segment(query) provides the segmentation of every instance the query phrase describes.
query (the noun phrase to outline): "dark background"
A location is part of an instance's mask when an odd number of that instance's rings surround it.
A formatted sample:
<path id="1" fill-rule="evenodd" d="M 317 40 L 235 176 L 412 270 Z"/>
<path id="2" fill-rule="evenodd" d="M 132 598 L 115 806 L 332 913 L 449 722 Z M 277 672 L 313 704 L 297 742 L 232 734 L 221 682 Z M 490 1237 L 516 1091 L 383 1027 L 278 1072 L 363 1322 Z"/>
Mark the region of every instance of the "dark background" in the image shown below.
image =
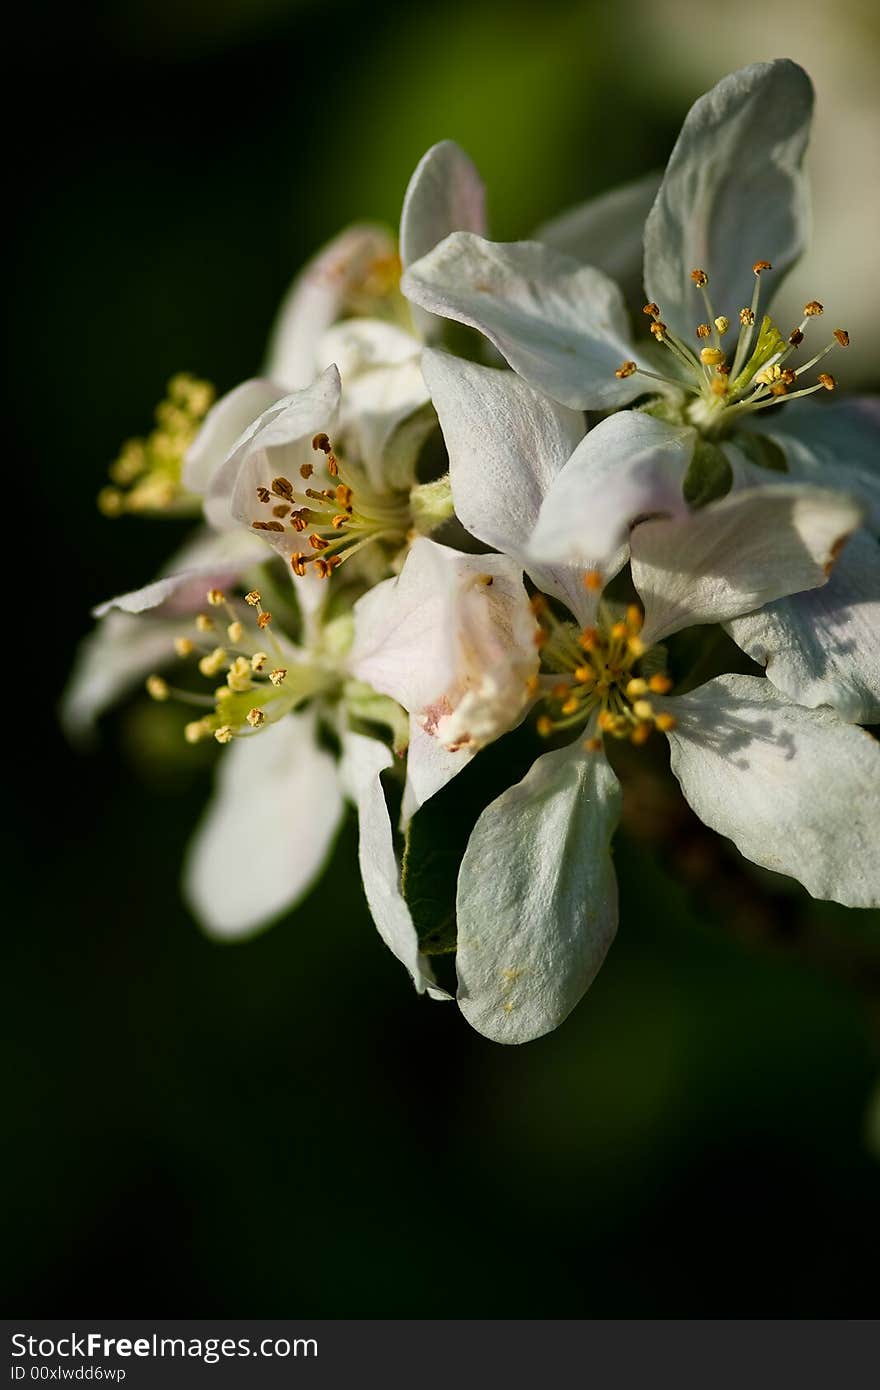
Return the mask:
<path id="1" fill-rule="evenodd" d="M 837 8 L 827 44 L 811 6 L 798 6 L 798 35 L 777 42 L 766 7 L 744 3 L 727 52 L 705 7 L 649 6 L 496 3 L 372 6 L 280 0 L 120 0 L 112 5 L 33 10 L 11 52 L 6 191 L 19 239 L 6 267 L 13 326 L 9 367 L 6 765 L 9 868 L 3 918 L 5 1059 L 5 1309 L 18 1314 L 265 1316 L 851 1316 L 873 1312 L 878 1207 L 876 1118 L 880 934 L 876 918 L 825 905 L 747 866 L 660 794 L 649 770 L 633 781 L 617 856 L 622 902 L 620 937 L 589 997 L 556 1035 L 512 1051 L 472 1034 L 454 1008 L 417 999 L 370 924 L 353 870 L 354 828 L 349 824 L 321 887 L 298 913 L 249 944 L 221 947 L 205 940 L 177 900 L 180 853 L 209 788 L 210 748 L 180 755 L 176 715 L 138 700 L 106 720 L 96 753 L 73 753 L 56 728 L 53 709 L 94 601 L 146 581 L 184 533 L 177 523 L 102 520 L 93 501 L 120 440 L 144 429 L 171 373 L 189 368 L 226 389 L 258 369 L 273 312 L 295 268 L 324 240 L 356 215 L 395 221 L 408 174 L 428 144 L 449 135 L 469 149 L 488 179 L 494 234 L 513 238 L 567 204 L 663 163 L 689 101 L 730 67 L 781 51 L 822 61 L 821 117 L 851 155 L 858 54 L 877 41 L 862 6 Z M 817 176 L 820 239 L 834 209 Z M 857 384 L 871 385 L 870 357 L 853 359 Z"/>

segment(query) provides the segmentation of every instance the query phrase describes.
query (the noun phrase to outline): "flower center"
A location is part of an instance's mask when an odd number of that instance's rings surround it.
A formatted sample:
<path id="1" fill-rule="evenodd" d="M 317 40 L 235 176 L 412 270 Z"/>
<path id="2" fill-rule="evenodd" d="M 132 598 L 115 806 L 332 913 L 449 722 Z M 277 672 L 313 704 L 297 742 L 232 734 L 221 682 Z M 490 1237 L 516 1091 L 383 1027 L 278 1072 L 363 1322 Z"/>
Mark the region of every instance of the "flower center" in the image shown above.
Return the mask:
<path id="1" fill-rule="evenodd" d="M 269 510 L 268 515 L 252 520 L 251 525 L 255 530 L 282 534 L 289 530 L 297 534 L 308 549 L 296 549 L 289 556 L 294 575 L 303 576 L 309 564 L 320 578 L 327 578 L 345 561 L 370 544 L 380 543 L 393 552 L 405 542 L 411 526 L 409 493 L 402 491 L 380 492 L 371 485 L 364 471 L 357 466 L 341 464 L 326 434 L 320 432 L 312 442 L 321 463 L 301 465 L 300 474 L 303 481 L 327 482 L 325 487 L 308 486 L 297 489 L 285 476 L 277 477 L 256 488 L 257 501 Z"/>
<path id="2" fill-rule="evenodd" d="M 600 613 L 599 625 L 582 629 L 556 618 L 542 594 L 531 601 L 539 625 L 538 639 L 544 671 L 559 678 L 545 693 L 546 711 L 537 720 L 537 732 L 546 738 L 568 728 L 575 728 L 594 718 L 598 730 L 618 739 L 626 739 L 637 745 L 645 742 L 655 728 L 667 732 L 676 722 L 670 714 L 655 711 L 650 696 L 667 694 L 673 684 L 664 671 L 650 671 L 652 654 L 640 637 L 644 616 L 638 605 L 629 605 L 623 617 L 615 620 Z M 602 747 L 601 737 L 591 737 L 584 746 L 595 752 Z M 590 572 L 586 577 L 587 587 L 597 587 Z"/>
<path id="3" fill-rule="evenodd" d="M 223 612 L 225 623 L 207 611 L 195 616 L 193 637 L 181 636 L 175 640 L 175 651 L 181 659 L 195 657 L 200 675 L 212 681 L 220 677 L 222 682 L 210 695 L 172 687 L 161 675 L 150 675 L 145 685 L 152 698 L 161 702 L 170 699 L 211 711 L 184 726 L 186 741 L 194 744 L 212 736 L 223 745 L 238 737 L 249 737 L 283 716 L 304 700 L 329 688 L 334 675 L 317 662 L 298 661 L 290 650 L 285 651 L 271 629 L 272 615 L 262 607 L 261 595 L 255 590 L 245 595 L 244 608 L 238 609 L 219 589 L 207 592 L 207 606 Z M 221 645 L 210 645 L 219 636 L 222 624 L 226 626 Z"/>
<path id="4" fill-rule="evenodd" d="M 172 509 L 185 510 L 195 501 L 181 487 L 181 475 L 185 455 L 193 442 L 214 399 L 214 389 L 210 384 L 187 373 L 178 373 L 169 381 L 167 397 L 155 408 L 156 427 L 147 437 L 132 439 L 125 443 L 109 471 L 111 483 L 98 494 L 98 506 L 104 515 L 114 517 L 125 513 L 166 512 Z"/>
<path id="5" fill-rule="evenodd" d="M 688 392 L 694 398 L 685 410 L 689 421 L 710 437 L 725 433 L 739 418 L 777 404 L 784 398 L 792 400 L 823 390 L 835 389 L 835 377 L 823 371 L 811 386 L 798 386 L 800 378 L 835 348 L 850 345 L 847 330 L 835 329 L 829 342 L 805 361 L 795 365 L 795 356 L 804 341 L 810 321 L 824 314 L 823 305 L 815 299 L 804 306 L 802 320 L 785 338 L 768 314 L 759 317 L 761 275 L 772 268 L 769 262 L 759 261 L 752 266 L 755 282 L 751 303 L 738 311 L 739 330 L 731 356 L 722 343 L 731 326 L 730 318 L 716 314 L 708 291 L 709 277 L 703 269 L 693 269 L 690 277 L 702 297 L 707 319 L 696 326 L 696 339 L 702 346 L 695 349 L 673 334 L 662 318 L 660 306 L 653 302 L 645 305 L 643 311 L 651 320 L 651 334 L 675 357 L 676 375 L 669 377 L 639 368 L 634 361 L 625 361 L 615 374 L 622 379 L 636 373 Z"/>

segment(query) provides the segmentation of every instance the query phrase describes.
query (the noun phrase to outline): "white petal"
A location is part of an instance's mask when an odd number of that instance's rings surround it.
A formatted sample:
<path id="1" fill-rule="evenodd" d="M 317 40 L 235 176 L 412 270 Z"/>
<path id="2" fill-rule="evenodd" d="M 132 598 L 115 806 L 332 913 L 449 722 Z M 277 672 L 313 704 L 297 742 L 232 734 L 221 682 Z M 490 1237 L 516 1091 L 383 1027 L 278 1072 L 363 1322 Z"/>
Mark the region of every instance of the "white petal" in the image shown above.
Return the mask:
<path id="1" fill-rule="evenodd" d="M 604 272 L 634 296 L 641 297 L 644 225 L 658 190 L 661 176 L 654 173 L 610 190 L 567 211 L 539 227 L 533 238 Z"/>
<path id="2" fill-rule="evenodd" d="M 614 373 L 624 359 L 633 357 L 623 296 L 615 283 L 600 272 L 537 242 L 495 243 L 469 233 L 455 232 L 406 272 L 401 287 L 409 299 L 429 311 L 479 329 L 527 382 L 563 404 L 579 409 L 604 409 L 624 404 L 645 391 L 637 375 L 618 379 Z"/>
<path id="3" fill-rule="evenodd" d="M 405 826 L 418 809 L 466 767 L 476 754 L 476 750 L 468 747 L 459 747 L 454 752 L 446 748 L 436 737 L 425 730 L 417 717 L 410 716 L 410 739 L 407 754 L 407 766 L 406 783 L 401 814 L 401 821 Z"/>
<path id="4" fill-rule="evenodd" d="M 460 230 L 483 234 L 486 230 L 485 189 L 475 165 L 460 147 L 451 140 L 444 140 L 431 147 L 417 165 L 406 190 L 400 223 L 400 255 L 405 267 L 426 254 L 451 232 Z"/>
<path id="5" fill-rule="evenodd" d="M 765 666 L 767 676 L 780 691 L 798 703 L 811 707 L 830 705 L 846 719 L 859 723 L 880 723 L 880 546 L 871 533 L 861 529 L 847 541 L 826 585 L 785 598 L 727 624 L 731 637 L 757 662 Z"/>
<path id="6" fill-rule="evenodd" d="M 182 475 L 183 486 L 189 491 L 200 496 L 208 492 L 212 478 L 245 431 L 271 406 L 286 394 L 285 389 L 270 381 L 263 379 L 252 379 L 242 383 L 217 401 L 207 414 L 196 438 L 186 454 Z"/>
<path id="7" fill-rule="evenodd" d="M 183 889 L 194 914 L 208 933 L 220 938 L 237 938 L 252 934 L 301 900 L 313 885 L 323 869 L 344 810 L 333 758 L 317 744 L 314 713 L 290 714 L 255 736 L 234 741 L 220 756 L 216 791 L 187 854 Z"/>
<path id="8" fill-rule="evenodd" d="M 790 474 L 815 484 L 843 488 L 864 500 L 870 511 L 868 523 L 880 534 L 880 397 L 869 396 L 828 400 L 823 392 L 823 399 L 811 398 L 795 402 L 762 420 L 755 418 L 754 430 L 774 440 L 784 451 Z"/>
<path id="9" fill-rule="evenodd" d="M 139 614 L 165 605 L 167 614 L 191 614 L 204 604 L 206 591 L 215 587 L 223 588 L 234 581 L 245 571 L 265 560 L 265 548 L 256 536 L 246 532 L 213 532 L 203 528 L 177 552 L 170 563 L 171 572 L 141 588 L 106 600 L 92 610 L 93 616 L 100 618 L 115 610 L 131 614 Z"/>
<path id="10" fill-rule="evenodd" d="M 249 430 L 214 476 L 205 507 L 207 519 L 218 528 L 238 524 L 250 529 L 253 519 L 261 519 L 256 496 L 257 486 L 269 486 L 273 477 L 281 475 L 299 483 L 299 466 L 313 461 L 312 438 L 321 431 L 332 435 L 338 413 L 341 385 L 338 370 L 332 365 L 309 387 L 286 396 L 267 410 Z M 298 548 L 297 533 L 290 529 L 280 533 L 261 531 L 258 535 L 286 558 Z"/>
<path id="11" fill-rule="evenodd" d="M 174 636 L 183 635 L 190 625 L 179 620 L 140 620 L 122 612 L 112 612 L 80 643 L 72 672 L 60 702 L 59 713 L 64 731 L 72 741 L 85 741 L 92 735 L 96 721 L 103 712 L 139 684 L 146 676 L 169 662 L 174 656 Z"/>
<path id="12" fill-rule="evenodd" d="M 400 252 L 402 264 L 406 267 L 428 253 L 452 231 L 468 231 L 484 235 L 487 231 L 484 186 L 476 167 L 460 147 L 449 139 L 432 146 L 417 165 L 406 190 L 400 224 Z M 413 316 L 416 326 L 425 337 L 429 336 L 436 325 L 435 317 L 415 308 Z"/>
<path id="13" fill-rule="evenodd" d="M 480 1033 L 499 1042 L 518 1043 L 536 1038 L 558 1026 L 575 1006 L 596 976 L 613 938 L 617 921 L 617 891 L 609 844 L 620 813 L 619 784 L 603 754 L 589 753 L 575 745 L 540 756 L 525 778 L 484 810 L 473 830 L 460 870 L 457 896 L 459 1004 L 466 1018 Z"/>
<path id="14" fill-rule="evenodd" d="M 318 253 L 295 280 L 283 302 L 273 329 L 268 354 L 266 374 L 289 391 L 301 389 L 312 382 L 318 370 L 316 349 L 319 340 L 329 327 L 349 310 L 349 300 L 364 286 L 377 263 L 387 262 L 397 255 L 394 240 L 383 228 L 367 225 L 355 225 L 345 230 Z"/>
<path id="15" fill-rule="evenodd" d="M 689 276 L 696 267 L 707 272 L 714 311 L 735 321 L 740 309 L 750 304 L 754 283 L 753 264 L 761 259 L 772 263 L 772 272 L 764 272 L 775 291 L 783 274 L 801 254 L 809 228 L 809 205 L 802 163 L 809 133 L 813 102 L 812 85 L 803 70 L 788 59 L 754 64 L 726 77 L 692 106 L 671 156 L 660 190 L 645 227 L 645 287 L 648 298 L 659 304 L 663 318 L 676 333 L 690 341 L 696 324 L 705 317 L 702 300 Z"/>
<path id="16" fill-rule="evenodd" d="M 538 560 L 564 560 L 584 566 L 608 564 L 626 542 L 630 528 L 640 519 L 657 515 L 680 516 L 688 513 L 681 489 L 696 443 L 696 432 L 689 427 L 674 426 L 639 411 L 623 411 L 604 420 L 587 434 L 548 492 L 529 546 L 529 553 Z"/>
<path id="17" fill-rule="evenodd" d="M 338 366 L 343 385 L 340 415 L 340 430 L 351 432 L 359 458 L 364 463 L 373 486 L 380 491 L 403 486 L 412 479 L 389 474 L 389 460 L 396 458 L 388 445 L 398 428 L 426 404 L 429 397 L 420 366 L 421 343 L 413 335 L 394 325 L 377 320 L 356 319 L 334 326 L 323 338 L 318 349 L 319 361 Z"/>
<path id="18" fill-rule="evenodd" d="M 880 745 L 868 734 L 828 709 L 808 710 L 783 698 L 768 679 L 726 674 L 688 694 L 661 702 L 678 717 L 678 725 L 670 734 L 671 766 L 690 805 L 707 825 L 732 839 L 744 856 L 765 867 L 798 879 L 814 897 L 858 907 L 877 906 L 880 900 Z"/>
<path id="19" fill-rule="evenodd" d="M 796 484 L 778 484 L 734 494 L 680 519 L 647 522 L 633 530 L 631 538 L 632 579 L 645 605 L 644 641 L 651 643 L 691 625 L 723 622 L 780 598 L 825 583 L 840 544 L 861 522 L 861 508 L 845 495 Z"/>
<path id="20" fill-rule="evenodd" d="M 419 950 L 417 934 L 407 906 L 400 891 L 399 870 L 394 851 L 391 823 L 380 778 L 381 772 L 394 763 L 393 755 L 382 742 L 348 731 L 343 738 L 343 762 L 341 771 L 351 798 L 357 806 L 359 823 L 359 861 L 366 899 L 377 929 L 384 942 L 409 972 L 418 991 L 422 992 L 434 984 L 430 966 Z"/>
<path id="21" fill-rule="evenodd" d="M 355 675 L 418 716 L 423 728 L 451 751 L 460 746 L 481 747 L 516 725 L 529 699 L 528 682 L 538 667 L 534 620 L 517 562 L 501 555 L 466 555 L 421 537 L 413 544 L 400 575 L 373 588 L 355 606 L 355 638 L 348 664 Z"/>
<path id="22" fill-rule="evenodd" d="M 348 663 L 353 674 L 381 693 L 391 696 L 408 711 L 420 710 L 453 681 L 456 667 L 455 636 L 447 620 L 450 584 L 449 561 L 441 553 L 442 547 L 422 538 L 413 544 L 400 575 L 375 585 L 355 605 L 355 636 Z"/>
<path id="23" fill-rule="evenodd" d="M 425 350 L 422 367 L 439 418 L 449 456 L 450 478 L 457 517 L 472 535 L 505 554 L 522 559 L 544 497 L 586 431 L 583 413 L 572 411 L 530 388 L 516 373 L 480 366 L 438 351 Z M 529 573 L 538 588 L 561 599 L 577 613 L 585 595 L 580 572 L 528 564 Z"/>

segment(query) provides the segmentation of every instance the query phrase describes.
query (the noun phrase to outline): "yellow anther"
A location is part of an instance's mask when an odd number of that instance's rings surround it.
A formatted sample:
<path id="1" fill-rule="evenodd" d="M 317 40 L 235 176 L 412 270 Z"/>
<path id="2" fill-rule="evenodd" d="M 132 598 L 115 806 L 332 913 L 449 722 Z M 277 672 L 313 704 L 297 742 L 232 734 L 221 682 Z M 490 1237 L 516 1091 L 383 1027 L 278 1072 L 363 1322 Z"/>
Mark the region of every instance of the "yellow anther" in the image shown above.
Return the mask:
<path id="1" fill-rule="evenodd" d="M 235 620 L 228 625 L 227 630 L 227 635 L 230 642 L 236 644 L 240 642 L 243 636 L 244 629 L 241 621 Z"/>
<path id="2" fill-rule="evenodd" d="M 272 622 L 272 616 L 270 612 L 264 611 L 257 616 L 257 625 L 260 630 L 264 629 Z"/>
<path id="3" fill-rule="evenodd" d="M 268 659 L 268 655 L 263 652 L 256 652 L 251 658 L 250 664 L 253 672 L 258 673 L 262 672 Z"/>
<path id="4" fill-rule="evenodd" d="M 199 632 L 206 633 L 214 630 L 216 625 L 213 619 L 208 614 L 198 614 L 195 619 L 195 626 Z"/>
<path id="5" fill-rule="evenodd" d="M 805 317 L 809 317 L 820 316 L 824 311 L 824 307 L 819 301 L 813 300 L 804 305 L 804 313 Z"/>
<path id="6" fill-rule="evenodd" d="M 649 677 L 648 683 L 649 689 L 653 692 L 659 694 L 666 694 L 672 687 L 673 682 L 669 676 L 663 673 L 658 672 Z"/>
<path id="7" fill-rule="evenodd" d="M 725 316 L 721 315 L 714 319 L 714 325 L 719 334 L 724 334 L 730 328 L 730 320 Z"/>
<path id="8" fill-rule="evenodd" d="M 755 322 L 755 313 L 751 308 L 745 307 L 739 311 L 739 322 L 743 327 L 753 326 Z"/>
<path id="9" fill-rule="evenodd" d="M 641 630 L 644 620 L 644 615 L 640 606 L 636 603 L 628 605 L 626 612 L 626 622 L 629 629 L 633 632 L 637 633 Z"/>
<path id="10" fill-rule="evenodd" d="M 665 337 L 668 331 L 667 326 L 664 322 L 657 320 L 650 325 L 650 331 L 657 341 L 662 341 Z"/>
<path id="11" fill-rule="evenodd" d="M 704 348 L 700 350 L 701 361 L 708 366 L 717 366 L 725 362 L 725 355 L 723 351 L 717 348 Z"/>
<path id="12" fill-rule="evenodd" d="M 599 634 L 597 628 L 586 628 L 579 634 L 578 641 L 582 649 L 589 652 L 595 649 L 599 641 Z"/>
<path id="13" fill-rule="evenodd" d="M 233 692 L 227 683 L 215 688 L 213 692 L 213 698 L 218 704 L 230 698 Z"/>
<path id="14" fill-rule="evenodd" d="M 204 676 L 209 677 L 216 675 L 223 667 L 227 659 L 227 653 L 225 649 L 221 647 L 217 647 L 209 654 L 201 658 L 199 662 L 199 670 Z"/>
<path id="15" fill-rule="evenodd" d="M 148 677 L 146 683 L 146 689 L 151 698 L 157 701 L 164 701 L 168 699 L 170 694 L 170 690 L 166 681 L 160 675 L 154 674 Z"/>
<path id="16" fill-rule="evenodd" d="M 603 708 L 598 715 L 598 724 L 600 728 L 607 732 L 613 732 L 616 726 L 616 717 L 609 711 Z"/>
<path id="17" fill-rule="evenodd" d="M 642 312 L 649 317 L 656 318 L 660 313 L 660 307 L 653 301 L 644 305 Z"/>
<path id="18" fill-rule="evenodd" d="M 754 263 L 752 268 L 755 275 L 760 275 L 762 271 L 772 269 L 772 266 L 770 262 L 765 260 L 759 260 Z"/>
<path id="19" fill-rule="evenodd" d="M 628 683 L 626 687 L 626 695 L 631 700 L 637 699 L 647 694 L 649 687 L 648 682 L 642 678 L 633 678 Z"/>
<path id="20" fill-rule="evenodd" d="M 553 687 L 551 692 L 554 698 L 558 700 L 563 700 L 568 696 L 570 688 L 567 682 L 560 682 Z"/>
<path id="21" fill-rule="evenodd" d="M 206 594 L 206 599 L 209 605 L 216 607 L 222 605 L 225 601 L 225 594 L 219 589 L 213 588 Z"/>
<path id="22" fill-rule="evenodd" d="M 261 602 L 261 595 L 259 591 L 253 590 L 245 595 L 245 602 L 252 607 L 258 606 Z"/>
<path id="23" fill-rule="evenodd" d="M 194 643 L 187 637 L 182 636 L 176 638 L 174 642 L 174 649 L 179 658 L 185 658 L 191 655 L 194 650 Z"/>
<path id="24" fill-rule="evenodd" d="M 836 386 L 836 379 L 829 373 L 821 373 L 818 377 L 818 381 L 827 391 L 833 391 Z"/>
<path id="25" fill-rule="evenodd" d="M 653 707 L 649 700 L 642 699 L 637 699 L 633 704 L 633 712 L 639 720 L 652 720 L 654 713 Z"/>
<path id="26" fill-rule="evenodd" d="M 222 745 L 227 744 L 232 741 L 234 734 L 232 727 L 228 725 L 223 725 L 216 729 L 214 733 L 215 740 Z"/>
<path id="27" fill-rule="evenodd" d="M 690 277 L 695 285 L 700 288 L 705 287 L 708 283 L 708 276 L 704 270 L 697 268 L 690 271 Z"/>
<path id="28" fill-rule="evenodd" d="M 210 735 L 212 729 L 205 719 L 188 722 L 184 728 L 184 736 L 187 742 L 191 744 L 195 744 L 201 741 Z"/>
<path id="29" fill-rule="evenodd" d="M 260 708 L 252 708 L 248 713 L 246 717 L 248 724 L 255 729 L 265 722 L 265 714 Z"/>
<path id="30" fill-rule="evenodd" d="M 768 366 L 756 375 L 755 380 L 761 384 L 770 385 L 780 380 L 782 376 L 782 369 L 778 363 Z"/>
<path id="31" fill-rule="evenodd" d="M 833 332 L 833 336 L 839 345 L 843 347 L 848 347 L 850 344 L 850 337 L 847 331 L 842 329 L 835 329 Z"/>
<path id="32" fill-rule="evenodd" d="M 536 726 L 539 736 L 544 737 L 548 737 L 553 731 L 553 722 L 547 715 L 541 715 L 536 722 Z"/>
<path id="33" fill-rule="evenodd" d="M 584 588 L 591 592 L 596 593 L 600 592 L 603 586 L 603 579 L 602 572 L 598 569 L 594 568 L 585 572 L 583 579 Z"/>
<path id="34" fill-rule="evenodd" d="M 252 688 L 250 662 L 244 656 L 240 656 L 235 659 L 230 668 L 227 678 L 227 682 L 232 692 L 241 693 Z"/>
<path id="35" fill-rule="evenodd" d="M 107 517 L 115 517 L 121 514 L 124 508 L 124 500 L 123 495 L 118 488 L 108 486 L 101 489 L 98 494 L 97 505 L 100 512 Z"/>
<path id="36" fill-rule="evenodd" d="M 664 712 L 656 715 L 654 721 L 656 727 L 662 732 L 667 732 L 675 728 L 677 724 L 677 719 L 672 715 Z"/>
<path id="37" fill-rule="evenodd" d="M 711 334 L 711 326 L 707 323 L 701 323 L 697 325 L 696 332 L 696 336 L 700 339 L 708 339 Z"/>
<path id="38" fill-rule="evenodd" d="M 561 711 L 562 715 L 567 716 L 576 713 L 579 707 L 579 701 L 575 696 L 571 696 L 561 705 Z"/>
<path id="39" fill-rule="evenodd" d="M 270 672 L 269 678 L 272 684 L 277 687 L 282 685 L 287 675 L 287 668 L 277 668 Z"/>
<path id="40" fill-rule="evenodd" d="M 538 675 L 534 674 L 527 679 L 525 683 L 525 689 L 527 696 L 532 697 L 537 693 L 540 687 L 540 681 Z"/>
<path id="41" fill-rule="evenodd" d="M 586 685 L 594 684 L 596 680 L 596 674 L 592 667 L 583 665 L 577 667 L 574 672 L 575 679 L 579 684 Z"/>
<path id="42" fill-rule="evenodd" d="M 797 347 L 804 341 L 804 334 L 799 328 L 795 328 L 789 336 L 788 341 L 790 345 Z"/>
<path id="43" fill-rule="evenodd" d="M 621 640 L 628 636 L 628 629 L 626 623 L 622 621 L 618 621 L 611 626 L 610 633 L 613 640 Z"/>
<path id="44" fill-rule="evenodd" d="M 636 635 L 631 635 L 628 640 L 627 645 L 628 650 L 631 656 L 635 660 L 642 656 L 647 651 L 646 645 L 640 637 Z"/>
<path id="45" fill-rule="evenodd" d="M 709 383 L 712 394 L 719 397 L 723 396 L 727 393 L 728 385 L 728 375 L 725 373 L 720 375 L 716 375 Z M 717 369 L 720 373 L 721 368 Z"/>
<path id="46" fill-rule="evenodd" d="M 640 722 L 632 731 L 630 735 L 630 741 L 635 745 L 639 746 L 645 743 L 649 738 L 653 729 L 653 724 L 650 722 Z"/>
<path id="47" fill-rule="evenodd" d="M 588 752 L 596 753 L 602 751 L 603 747 L 603 742 L 601 738 L 595 737 L 591 737 L 584 741 L 583 748 Z"/>
<path id="48" fill-rule="evenodd" d="M 616 377 L 622 379 L 631 376 L 637 369 L 637 364 L 631 360 L 625 360 L 615 372 Z"/>

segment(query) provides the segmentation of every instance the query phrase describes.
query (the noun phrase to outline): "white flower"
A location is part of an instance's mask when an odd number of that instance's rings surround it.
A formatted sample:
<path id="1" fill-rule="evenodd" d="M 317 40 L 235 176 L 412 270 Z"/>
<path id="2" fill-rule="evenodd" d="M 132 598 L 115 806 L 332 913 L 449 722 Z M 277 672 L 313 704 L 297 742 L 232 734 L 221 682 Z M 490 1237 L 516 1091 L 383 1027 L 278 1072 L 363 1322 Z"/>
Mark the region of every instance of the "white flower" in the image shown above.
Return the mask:
<path id="1" fill-rule="evenodd" d="M 809 221 L 803 161 L 812 110 L 812 89 L 804 72 L 787 60 L 752 65 L 726 78 L 695 104 L 684 124 L 645 227 L 645 307 L 656 343 L 639 350 L 629 342 L 621 298 L 608 279 L 528 242 L 504 247 L 463 235 L 450 237 L 407 273 L 403 289 L 417 303 L 481 329 L 528 382 L 569 406 L 603 408 L 625 404 L 661 378 L 650 424 L 642 411 L 608 419 L 590 433 L 540 520 L 535 544 L 543 556 L 590 561 L 605 523 L 621 505 L 615 534 L 639 516 L 672 512 L 738 485 L 767 479 L 759 464 L 778 466 L 804 481 L 840 487 L 866 501 L 871 531 L 880 530 L 880 404 L 874 398 L 820 402 L 795 398 L 833 390 L 835 380 L 824 371 L 808 386 L 822 358 L 849 342 L 839 328 L 813 353 L 806 345 L 823 310 L 815 299 L 805 306 L 802 321 L 785 335 L 760 311 L 760 286 L 770 273 L 779 279 L 800 255 Z M 767 672 L 780 689 L 816 705 L 829 704 L 866 723 L 880 718 L 880 666 L 870 634 L 880 620 L 880 554 L 867 535 L 843 554 L 827 594 L 786 598 L 773 607 L 774 653 Z M 738 620 L 735 636 L 756 659 L 764 660 L 764 618 Z M 814 638 L 817 619 L 827 629 L 819 646 Z"/>
<path id="2" fill-rule="evenodd" d="M 194 717 L 184 731 L 190 742 L 212 737 L 223 746 L 215 792 L 189 848 L 184 875 L 184 891 L 196 917 L 211 935 L 229 940 L 252 934 L 301 901 L 323 871 L 349 798 L 363 814 L 361 862 L 366 892 L 384 940 L 408 968 L 418 989 L 440 998 L 405 905 L 398 900 L 391 827 L 379 778 L 395 759 L 385 743 L 358 731 L 358 724 L 382 725 L 405 739 L 397 708 L 351 677 L 347 654 L 352 629 L 349 614 L 326 622 L 317 607 L 303 615 L 303 645 L 289 642 L 255 590 L 239 598 L 212 587 L 206 596 L 201 571 L 191 569 L 105 603 L 97 611 L 105 624 L 123 618 L 128 626 L 124 650 L 142 669 L 141 650 L 148 646 L 154 670 L 177 658 L 193 662 L 211 694 L 194 689 L 190 680 L 182 690 L 155 675 L 146 685 L 154 697 L 192 705 Z M 340 743 L 340 761 L 328 750 L 321 730 L 329 730 Z M 152 634 L 148 643 L 138 638 L 137 625 Z"/>
<path id="3" fill-rule="evenodd" d="M 558 1025 L 588 987 L 606 953 L 616 926 L 616 891 L 608 846 L 619 814 L 619 784 L 601 749 L 604 736 L 642 743 L 657 729 L 671 741 L 673 768 L 688 799 L 707 824 L 733 839 L 748 858 L 801 880 L 813 895 L 864 906 L 880 898 L 876 827 L 880 822 L 880 747 L 830 710 L 809 710 L 786 699 L 767 679 L 724 675 L 685 695 L 671 696 L 660 643 L 692 624 L 728 622 L 794 592 L 820 589 L 842 542 L 861 520 L 859 507 L 836 493 L 787 482 L 737 492 L 700 510 L 643 522 L 584 579 L 583 569 L 529 559 L 528 536 L 544 495 L 563 472 L 576 425 L 571 413 L 539 396 L 515 376 L 431 353 L 426 370 L 449 450 L 453 491 L 460 514 L 505 555 L 525 561 L 532 581 L 550 598 L 533 603 L 543 630 L 540 732 L 550 736 L 570 732 L 574 741 L 540 757 L 526 777 L 485 809 L 476 824 L 460 869 L 457 900 L 459 1004 L 471 1023 L 486 1035 L 507 1042 L 525 1041 Z M 415 624 L 391 648 L 382 687 L 406 706 L 411 675 L 425 660 L 430 637 Z M 621 610 L 601 600 L 602 589 L 628 557 L 640 605 Z M 412 557 L 385 594 L 401 607 Z M 378 596 L 370 594 L 365 607 L 373 623 Z M 552 600 L 563 600 L 576 621 L 562 614 Z"/>

